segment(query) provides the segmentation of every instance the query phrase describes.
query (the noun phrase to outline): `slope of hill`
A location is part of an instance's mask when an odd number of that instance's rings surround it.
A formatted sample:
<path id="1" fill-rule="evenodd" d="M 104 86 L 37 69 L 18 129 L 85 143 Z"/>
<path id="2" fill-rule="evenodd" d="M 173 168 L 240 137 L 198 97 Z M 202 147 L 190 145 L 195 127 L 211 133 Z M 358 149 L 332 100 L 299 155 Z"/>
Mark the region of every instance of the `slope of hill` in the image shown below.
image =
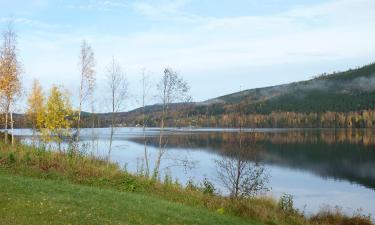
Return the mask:
<path id="1" fill-rule="evenodd" d="M 275 111 L 304 112 L 318 112 L 333 111 L 342 112 L 355 111 L 375 108 L 375 64 L 371 64 L 360 68 L 332 74 L 328 75 L 324 74 L 313 79 L 305 81 L 269 87 L 246 90 L 241 92 L 230 94 L 206 101 L 205 104 L 231 105 L 241 103 L 246 103 L 248 112 L 266 114 Z"/>

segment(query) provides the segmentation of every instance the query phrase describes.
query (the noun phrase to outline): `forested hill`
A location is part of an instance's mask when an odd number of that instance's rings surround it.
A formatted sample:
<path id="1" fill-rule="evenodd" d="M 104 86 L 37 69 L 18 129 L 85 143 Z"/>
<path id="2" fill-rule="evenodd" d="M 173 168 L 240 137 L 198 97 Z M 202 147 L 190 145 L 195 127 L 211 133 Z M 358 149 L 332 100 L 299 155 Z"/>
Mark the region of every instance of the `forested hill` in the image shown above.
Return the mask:
<path id="1" fill-rule="evenodd" d="M 245 103 L 248 113 L 253 113 L 266 114 L 277 111 L 300 112 L 323 112 L 330 111 L 341 112 L 356 111 L 370 109 L 375 109 L 375 63 L 356 69 L 352 69 L 345 72 L 341 72 L 330 74 L 323 74 L 311 80 L 269 87 L 246 90 L 241 92 L 223 96 L 206 101 L 204 105 L 211 105 L 213 104 L 225 106 L 241 103 Z"/>

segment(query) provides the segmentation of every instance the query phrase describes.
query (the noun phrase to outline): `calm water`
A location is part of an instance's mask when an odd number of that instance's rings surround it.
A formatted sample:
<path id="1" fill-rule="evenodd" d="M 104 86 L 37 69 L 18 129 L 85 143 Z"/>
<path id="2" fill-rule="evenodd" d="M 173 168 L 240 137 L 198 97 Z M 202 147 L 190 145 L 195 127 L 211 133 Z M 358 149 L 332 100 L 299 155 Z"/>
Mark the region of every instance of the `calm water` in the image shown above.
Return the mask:
<path id="1" fill-rule="evenodd" d="M 294 196 L 296 207 L 308 213 L 317 212 L 322 207 L 331 206 L 329 207 L 340 206 L 346 212 L 350 213 L 358 209 L 362 209 L 364 213 L 375 215 L 375 130 L 336 130 L 326 129 L 322 130 L 310 129 L 257 129 L 255 135 L 256 145 L 243 156 L 246 160 L 261 162 L 265 168 L 270 177 L 268 186 L 273 189 L 267 194 L 277 198 L 284 193 L 288 193 Z M 182 183 L 186 183 L 190 178 L 200 183 L 205 177 L 213 182 L 222 194 L 228 193 L 218 178 L 216 159 L 231 158 L 232 153 L 238 150 L 238 130 L 208 129 L 168 129 L 167 134 L 167 151 L 161 161 L 161 173 L 171 175 Z M 144 162 L 145 154 L 142 128 L 117 128 L 114 140 L 114 146 L 109 158 L 132 172 L 140 171 L 146 167 Z M 82 131 L 81 138 L 87 152 L 103 157 L 108 157 L 109 129 L 102 129 L 86 129 Z M 147 129 L 147 155 L 150 161 L 150 168 L 154 167 L 158 151 L 158 137 L 159 131 L 155 129 Z M 16 130 L 17 134 L 26 140 L 30 138 L 30 130 Z M 248 138 L 249 133 L 244 136 Z"/>

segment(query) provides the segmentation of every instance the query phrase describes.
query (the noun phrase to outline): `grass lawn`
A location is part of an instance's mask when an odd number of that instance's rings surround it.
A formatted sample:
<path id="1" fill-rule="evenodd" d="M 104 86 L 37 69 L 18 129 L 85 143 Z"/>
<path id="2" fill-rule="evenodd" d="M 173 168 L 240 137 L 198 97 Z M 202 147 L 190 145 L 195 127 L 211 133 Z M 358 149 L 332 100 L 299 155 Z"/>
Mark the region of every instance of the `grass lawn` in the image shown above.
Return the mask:
<path id="1" fill-rule="evenodd" d="M 199 208 L 195 208 L 162 200 L 157 198 L 134 193 L 120 192 L 71 184 L 63 181 L 52 181 L 41 179 L 20 177 L 0 172 L 0 213 L 1 217 L 0 224 L 26 224 L 30 225 L 35 224 L 39 225 L 46 224 L 125 224 L 133 225 L 136 224 L 169 224 L 173 225 L 182 224 L 202 224 L 213 225 L 228 224 L 232 225 L 251 224 L 258 224 L 232 216 L 224 215 Z"/>

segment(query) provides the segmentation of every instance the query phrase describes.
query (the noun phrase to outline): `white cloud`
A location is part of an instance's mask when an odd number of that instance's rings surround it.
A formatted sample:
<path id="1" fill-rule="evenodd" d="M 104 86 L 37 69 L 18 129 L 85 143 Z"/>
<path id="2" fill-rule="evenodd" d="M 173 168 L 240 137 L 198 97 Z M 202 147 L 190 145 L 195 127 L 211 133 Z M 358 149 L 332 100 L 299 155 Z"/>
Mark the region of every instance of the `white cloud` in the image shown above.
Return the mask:
<path id="1" fill-rule="evenodd" d="M 14 18 L 16 17 L 0 17 L 0 23 L 7 23 L 12 22 L 16 24 L 25 25 L 29 27 L 36 28 L 44 29 L 48 29 L 57 28 L 57 26 L 52 24 L 37 20 L 33 19 L 24 18 L 20 17 Z"/>
<path id="2" fill-rule="evenodd" d="M 138 13 L 151 19 L 158 20 L 171 20 L 175 22 L 199 22 L 202 17 L 195 15 L 186 12 L 182 9 L 192 1 L 190 0 L 175 0 L 153 1 L 147 1 L 141 0 L 143 1 L 136 1 L 132 3 L 132 8 Z"/>
<path id="3" fill-rule="evenodd" d="M 66 6 L 71 9 L 87 10 L 106 11 L 110 11 L 114 9 L 123 8 L 128 6 L 128 2 L 124 0 L 92 0 L 82 3 L 70 3 Z"/>

